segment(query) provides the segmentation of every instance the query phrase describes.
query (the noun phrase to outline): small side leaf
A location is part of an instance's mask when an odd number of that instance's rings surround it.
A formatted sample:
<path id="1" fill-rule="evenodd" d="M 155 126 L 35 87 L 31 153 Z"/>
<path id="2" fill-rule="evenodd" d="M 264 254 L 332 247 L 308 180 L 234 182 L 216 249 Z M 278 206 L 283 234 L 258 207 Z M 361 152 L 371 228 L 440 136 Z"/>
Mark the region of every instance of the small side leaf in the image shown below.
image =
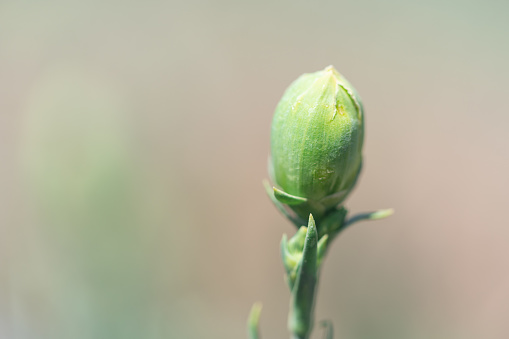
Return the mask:
<path id="1" fill-rule="evenodd" d="M 284 204 L 291 205 L 298 205 L 306 202 L 307 200 L 308 199 L 289 194 L 275 187 L 273 187 L 274 195 L 277 200 Z"/>
<path id="2" fill-rule="evenodd" d="M 358 214 L 354 216 L 346 221 L 343 227 L 343 229 L 351 225 L 360 221 L 367 220 L 374 220 L 386 218 L 394 213 L 394 209 L 382 209 L 384 210 L 380 210 L 373 212 L 364 213 Z"/>
<path id="3" fill-rule="evenodd" d="M 296 267 L 298 263 L 298 259 L 297 261 L 295 257 L 289 250 L 288 245 L 287 235 L 285 234 L 284 233 L 281 242 L 281 253 L 284 266 L 287 273 L 288 274 L 290 274 Z"/>
<path id="4" fill-rule="evenodd" d="M 247 324 L 248 330 L 248 335 L 249 339 L 260 339 L 259 330 L 259 321 L 261 313 L 262 308 L 262 304 L 260 303 L 255 303 L 252 307 L 249 315 Z"/>
<path id="5" fill-rule="evenodd" d="M 306 236 L 307 230 L 306 226 L 302 226 L 292 238 L 288 241 L 286 234 L 284 234 L 281 242 L 281 253 L 286 273 L 285 278 L 288 285 L 289 285 L 290 291 L 292 290 L 295 283 L 298 270 L 302 261 L 302 253 Z"/>

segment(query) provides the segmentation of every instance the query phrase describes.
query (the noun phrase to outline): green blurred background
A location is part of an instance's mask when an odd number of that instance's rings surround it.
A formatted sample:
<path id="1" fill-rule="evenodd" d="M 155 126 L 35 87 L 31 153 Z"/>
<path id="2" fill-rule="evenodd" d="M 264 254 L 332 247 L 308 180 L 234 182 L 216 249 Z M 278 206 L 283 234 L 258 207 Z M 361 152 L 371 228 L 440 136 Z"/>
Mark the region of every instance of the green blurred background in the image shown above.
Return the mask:
<path id="1" fill-rule="evenodd" d="M 330 319 L 335 324 L 336 338 L 363 339 L 391 338 L 509 339 L 509 224 L 507 214 L 509 199 L 509 26 L 507 1 L 200 1 L 175 2 L 3 1 L 0 9 L 0 338 L 15 339 L 245 338 L 245 319 L 254 300 L 264 302 L 261 323 L 264 338 L 285 338 L 289 296 L 279 256 L 280 235 L 294 230 L 269 202 L 260 183 L 265 178 L 272 113 L 285 88 L 302 73 L 316 71 L 332 63 L 362 94 L 366 110 L 365 166 L 359 185 L 346 204 L 353 212 L 393 207 L 397 213 L 387 220 L 357 225 L 337 239 L 324 265 L 318 297 L 317 320 Z M 322 337 L 318 325 L 314 338 Z"/>

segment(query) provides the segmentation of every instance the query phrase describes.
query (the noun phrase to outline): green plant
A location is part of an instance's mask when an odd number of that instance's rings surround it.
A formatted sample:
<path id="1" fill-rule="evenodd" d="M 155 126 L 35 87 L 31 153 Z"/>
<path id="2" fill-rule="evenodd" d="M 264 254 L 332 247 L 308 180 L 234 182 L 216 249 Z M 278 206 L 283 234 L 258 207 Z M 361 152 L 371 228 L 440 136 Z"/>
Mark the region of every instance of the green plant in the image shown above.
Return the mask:
<path id="1" fill-rule="evenodd" d="M 358 221 L 384 218 L 392 214 L 392 209 L 360 214 L 350 217 L 343 203 L 354 187 L 362 167 L 362 150 L 364 135 L 364 114 L 361 99 L 352 85 L 331 66 L 321 71 L 303 75 L 290 85 L 277 106 L 273 120 L 271 134 L 271 158 L 269 162 L 269 174 L 274 185 L 264 182 L 266 190 L 273 203 L 297 228 L 296 234 L 290 239 L 284 234 L 281 243 L 281 253 L 286 273 L 285 277 L 291 292 L 291 297 L 288 327 L 293 339 L 308 339 L 314 324 L 313 318 L 315 297 L 321 264 L 333 239 L 343 230 Z M 261 309 L 261 304 L 254 304 L 248 322 L 248 332 L 251 339 L 259 339 L 258 325 Z M 333 334 L 331 323 L 326 323 L 326 338 L 332 338 Z"/>

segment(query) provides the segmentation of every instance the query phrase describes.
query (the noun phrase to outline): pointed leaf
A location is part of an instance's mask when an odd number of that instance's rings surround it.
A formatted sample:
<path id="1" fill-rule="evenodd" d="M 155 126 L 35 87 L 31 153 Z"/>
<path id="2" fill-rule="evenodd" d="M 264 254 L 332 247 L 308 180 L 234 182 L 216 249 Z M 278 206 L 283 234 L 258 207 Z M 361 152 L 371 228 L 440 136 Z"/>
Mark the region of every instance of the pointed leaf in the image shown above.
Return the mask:
<path id="1" fill-rule="evenodd" d="M 303 203 L 307 201 L 307 199 L 289 194 L 275 187 L 273 187 L 274 195 L 277 200 L 284 204 L 291 205 L 298 205 Z"/>
<path id="2" fill-rule="evenodd" d="M 292 293 L 291 311 L 289 318 L 289 328 L 292 333 L 305 337 L 310 332 L 313 322 L 312 318 L 314 303 L 314 297 L 317 278 L 317 236 L 316 226 L 312 215 L 310 215 L 304 247 L 302 260 L 297 275 L 295 284 Z"/>

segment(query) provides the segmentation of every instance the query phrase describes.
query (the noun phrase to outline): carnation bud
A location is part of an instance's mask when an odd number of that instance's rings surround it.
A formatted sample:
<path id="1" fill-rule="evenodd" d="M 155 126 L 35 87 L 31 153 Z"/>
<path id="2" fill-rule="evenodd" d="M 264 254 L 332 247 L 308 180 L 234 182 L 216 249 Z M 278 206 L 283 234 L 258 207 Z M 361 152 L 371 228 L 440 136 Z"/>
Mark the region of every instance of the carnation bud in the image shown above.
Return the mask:
<path id="1" fill-rule="evenodd" d="M 353 188 L 361 170 L 364 129 L 362 104 L 359 96 L 351 84 L 331 66 L 321 71 L 300 76 L 286 91 L 276 108 L 272 124 L 271 137 L 271 157 L 269 167 L 274 185 L 274 196 L 280 202 L 289 206 L 302 219 L 306 220 L 310 213 L 318 220 L 342 203 Z"/>

